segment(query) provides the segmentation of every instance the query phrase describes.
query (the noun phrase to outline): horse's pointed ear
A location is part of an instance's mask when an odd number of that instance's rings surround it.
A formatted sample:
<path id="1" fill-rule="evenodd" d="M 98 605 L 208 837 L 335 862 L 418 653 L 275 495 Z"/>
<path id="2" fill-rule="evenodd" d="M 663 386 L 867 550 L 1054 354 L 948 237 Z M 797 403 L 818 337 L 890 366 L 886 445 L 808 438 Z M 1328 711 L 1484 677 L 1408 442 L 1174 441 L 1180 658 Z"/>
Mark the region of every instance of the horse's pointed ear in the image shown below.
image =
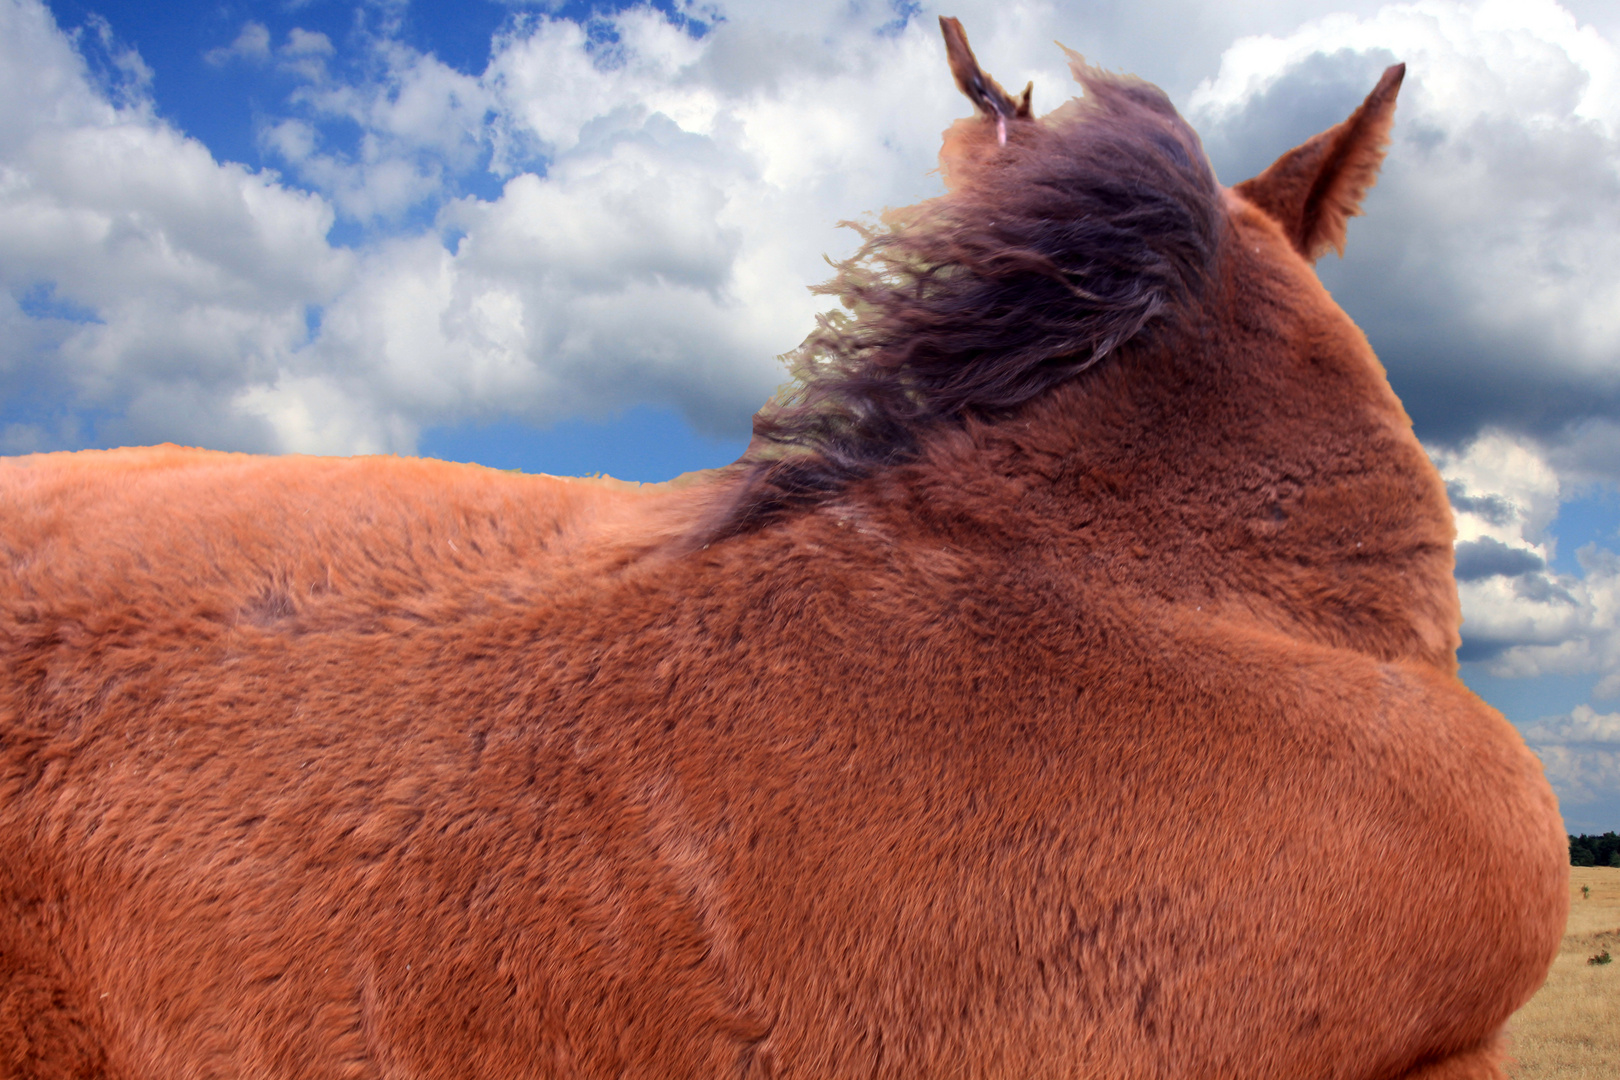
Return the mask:
<path id="1" fill-rule="evenodd" d="M 1342 256 L 1348 219 L 1359 214 L 1361 201 L 1375 182 L 1385 154 L 1397 96 L 1405 71 L 1405 64 L 1389 66 L 1372 92 L 1348 119 L 1284 154 L 1261 174 L 1236 186 L 1234 190 L 1280 223 L 1299 253 L 1313 262 L 1330 248 Z"/>
<path id="2" fill-rule="evenodd" d="M 1012 120 L 1027 120 L 1031 118 L 1032 83 L 1027 85 L 1020 97 L 1014 98 L 978 66 L 959 19 L 941 16 L 940 23 L 946 45 L 948 61 L 957 85 L 982 114 L 996 123 L 999 142 L 1006 143 L 1006 124 Z"/>

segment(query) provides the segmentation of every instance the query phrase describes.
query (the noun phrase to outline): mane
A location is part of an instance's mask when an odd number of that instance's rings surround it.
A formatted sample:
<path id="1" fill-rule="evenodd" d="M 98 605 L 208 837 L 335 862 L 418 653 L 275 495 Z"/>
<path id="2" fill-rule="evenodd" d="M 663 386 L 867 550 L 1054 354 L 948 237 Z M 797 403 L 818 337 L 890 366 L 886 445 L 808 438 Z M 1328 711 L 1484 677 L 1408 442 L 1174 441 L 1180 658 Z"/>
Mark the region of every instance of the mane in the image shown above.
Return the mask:
<path id="1" fill-rule="evenodd" d="M 1156 86 L 1089 67 L 1071 52 L 1071 67 L 1085 94 L 1040 119 L 1008 126 L 1002 147 L 991 136 L 947 195 L 886 215 L 876 227 L 847 222 L 865 242 L 816 293 L 838 295 L 844 310 L 825 315 L 802 345 L 783 357 L 793 378 L 754 419 L 754 440 L 734 468 L 742 475 L 708 539 L 750 531 L 788 511 L 817 504 L 860 478 L 915 457 L 927 432 L 974 417 L 994 420 L 1092 366 L 1172 317 L 1210 278 L 1219 235 L 1219 187 L 1197 136 Z"/>

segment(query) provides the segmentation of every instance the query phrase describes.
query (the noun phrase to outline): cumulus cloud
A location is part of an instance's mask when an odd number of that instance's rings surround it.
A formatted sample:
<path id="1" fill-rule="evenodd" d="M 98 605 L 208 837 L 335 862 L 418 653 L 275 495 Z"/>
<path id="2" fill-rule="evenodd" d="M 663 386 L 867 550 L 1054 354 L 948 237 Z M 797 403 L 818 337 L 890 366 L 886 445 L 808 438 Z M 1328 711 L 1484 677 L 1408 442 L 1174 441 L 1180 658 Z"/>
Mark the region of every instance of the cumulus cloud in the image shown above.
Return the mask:
<path id="1" fill-rule="evenodd" d="M 386 51 L 387 75 L 360 85 L 311 85 L 297 101 L 362 125 L 374 159 L 333 163 L 309 127 L 286 121 L 267 135 L 342 212 L 363 215 L 362 196 L 381 206 L 379 170 L 388 161 L 431 161 L 452 173 L 481 151 L 503 183 L 494 197 L 459 196 L 441 204 L 431 233 L 380 241 L 363 252 L 356 285 L 324 308 L 320 335 L 284 368 L 243 388 L 236 405 L 273 426 L 287 447 L 333 449 L 337 438 L 407 439 L 426 422 L 516 414 L 536 421 L 603 412 L 647 400 L 677 403 L 700 428 L 737 433 L 783 376 L 773 357 L 798 343 L 819 305 L 805 287 L 827 275 L 822 253 L 847 251 L 852 241 L 832 229 L 839 217 L 911 201 L 939 190 L 932 171 L 940 130 L 965 110 L 945 73 L 934 27 L 888 26 L 892 11 L 842 19 L 836 48 L 792 30 L 737 20 L 695 37 L 686 20 L 642 7 L 591 24 L 536 16 L 516 20 L 496 41 L 488 69 L 476 81 L 393 42 Z M 437 177 L 414 165 L 393 208 L 432 198 Z M 374 422 L 326 423 L 333 409 Z"/>
<path id="2" fill-rule="evenodd" d="M 361 222 L 392 221 L 424 203 L 436 207 L 452 189 L 452 178 L 477 168 L 486 150 L 485 120 L 491 101 L 479 81 L 387 36 L 372 36 L 365 63 L 357 78 L 340 81 L 329 74 L 325 58 L 334 50 L 325 35 L 294 29 L 280 52 L 282 67 L 303 80 L 288 102 L 296 113 L 262 129 L 259 142 L 301 182 L 331 199 L 339 213 Z M 347 132 L 357 129 L 361 136 L 352 146 L 332 144 L 326 133 L 335 121 Z"/>
<path id="3" fill-rule="evenodd" d="M 1467 582 L 1494 577 L 1516 577 L 1545 568 L 1546 562 L 1538 553 L 1505 544 L 1487 535 L 1477 540 L 1458 542 L 1455 549 L 1457 581 Z"/>
<path id="4" fill-rule="evenodd" d="M 204 54 L 206 62 L 215 66 L 222 66 L 236 59 L 242 59 L 252 62 L 267 62 L 271 55 L 271 34 L 264 24 L 254 21 L 248 21 L 230 46 L 215 48 Z"/>
<path id="5" fill-rule="evenodd" d="M 1620 696 L 1620 556 L 1591 544 L 1575 553 L 1581 574 L 1559 573 L 1551 566 L 1557 554 L 1557 538 L 1549 531 L 1570 488 L 1555 469 L 1548 452 L 1527 437 L 1491 430 L 1460 450 L 1430 449 L 1445 480 L 1458 526 L 1457 577 L 1464 618 L 1461 660 L 1485 663 L 1492 675 L 1530 678 L 1548 674 L 1600 674 L 1594 694 L 1599 698 Z"/>
<path id="6" fill-rule="evenodd" d="M 330 39 L 323 33 L 305 30 L 301 28 L 295 27 L 289 31 L 287 43 L 281 49 L 282 54 L 290 57 L 329 56 L 335 51 Z"/>
<path id="7" fill-rule="evenodd" d="M 271 33 L 263 23 L 251 20 L 245 24 L 231 45 L 210 50 L 204 54 L 204 61 L 215 67 L 222 67 L 237 60 L 253 64 L 266 64 L 274 61 L 279 69 L 312 81 L 319 81 L 326 77 L 325 59 L 334 54 L 335 49 L 327 35 L 295 27 L 290 30 L 284 44 L 273 50 Z"/>
<path id="8" fill-rule="evenodd" d="M 349 279 L 353 258 L 325 243 L 333 214 L 321 198 L 285 188 L 269 176 L 215 161 L 206 149 L 157 118 L 139 84 L 115 94 L 93 76 L 84 57 L 39 4 L 0 1 L 0 288 L 9 299 L 0 316 L 18 329 L 0 353 L 0 429 L 9 452 L 83 443 L 85 413 L 104 414 L 99 437 L 132 442 L 179 438 L 233 448 L 272 449 L 278 445 L 269 428 L 233 417 L 226 402 L 248 373 L 273 370 L 306 339 L 306 307 L 337 297 Z M 126 58 L 120 70 L 137 70 Z"/>
<path id="9" fill-rule="evenodd" d="M 1362 218 L 1351 225 L 1350 259 L 1322 261 L 1322 278 L 1368 333 L 1425 439 L 1458 444 L 1489 425 L 1559 442 L 1582 421 L 1620 417 L 1620 248 L 1611 241 L 1620 231 L 1620 49 L 1551 0 L 1422 1 L 1387 5 L 1366 16 L 1332 15 L 1308 22 L 1290 35 L 1245 38 L 1226 50 L 1219 74 L 1198 88 L 1188 103 L 1224 179 L 1237 180 L 1263 167 L 1276 152 L 1345 117 L 1390 62 L 1408 63 L 1390 155 Z"/>
<path id="10" fill-rule="evenodd" d="M 1523 729 L 1524 737 L 1541 760 L 1549 781 L 1558 794 L 1567 829 L 1577 832 L 1596 832 L 1613 829 L 1616 818 L 1620 816 L 1620 713 L 1600 714 L 1588 705 L 1578 706 L 1565 716 L 1545 718 Z"/>
<path id="11" fill-rule="evenodd" d="M 1580 743 L 1599 744 L 1620 747 L 1620 713 L 1599 714 L 1590 705 L 1581 705 L 1574 708 L 1568 716 L 1544 718 L 1523 730 L 1527 740 L 1537 743 Z"/>

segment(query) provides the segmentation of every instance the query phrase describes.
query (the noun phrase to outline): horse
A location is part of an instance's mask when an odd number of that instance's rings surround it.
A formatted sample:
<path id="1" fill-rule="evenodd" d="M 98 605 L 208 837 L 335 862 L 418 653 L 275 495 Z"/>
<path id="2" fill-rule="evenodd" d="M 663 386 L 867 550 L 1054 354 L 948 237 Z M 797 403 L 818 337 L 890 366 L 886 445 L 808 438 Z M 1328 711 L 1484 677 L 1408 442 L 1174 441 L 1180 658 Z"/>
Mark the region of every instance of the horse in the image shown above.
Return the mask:
<path id="1" fill-rule="evenodd" d="M 797 378 L 758 414 L 751 447 L 734 465 L 664 486 L 579 481 L 408 458 L 257 457 L 167 446 L 9 458 L 0 481 L 0 1075 L 30 1078 L 992 1078 L 1462 1080 L 1503 1077 L 1504 1023 L 1545 978 L 1568 910 L 1565 836 L 1544 772 L 1511 726 L 1460 684 L 1452 519 L 1442 486 L 1367 341 L 1314 276 L 1314 259 L 1343 241 L 1384 156 L 1403 67 L 1391 67 L 1354 114 L 1231 189 L 1218 184 L 1197 136 L 1156 87 L 1070 59 L 1082 95 L 1042 117 L 980 69 L 958 22 L 942 21 L 951 71 L 975 108 L 943 140 L 944 194 L 866 225 L 861 248 L 823 289 L 842 300 L 789 358 Z"/>

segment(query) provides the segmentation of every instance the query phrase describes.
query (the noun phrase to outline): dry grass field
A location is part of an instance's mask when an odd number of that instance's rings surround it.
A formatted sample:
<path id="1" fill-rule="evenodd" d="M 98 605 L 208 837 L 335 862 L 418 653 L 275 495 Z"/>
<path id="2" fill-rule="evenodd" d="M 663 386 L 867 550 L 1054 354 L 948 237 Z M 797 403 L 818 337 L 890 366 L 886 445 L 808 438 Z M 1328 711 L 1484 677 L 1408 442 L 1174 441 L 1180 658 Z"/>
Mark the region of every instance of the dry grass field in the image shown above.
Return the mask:
<path id="1" fill-rule="evenodd" d="M 1514 1080 L 1615 1080 L 1620 1077 L 1620 868 L 1573 868 L 1571 872 L 1571 911 L 1562 947 L 1543 988 L 1510 1020 L 1511 1051 L 1516 1061 L 1509 1071 Z M 1593 965 L 1587 960 L 1606 951 L 1614 958 L 1612 963 Z"/>

